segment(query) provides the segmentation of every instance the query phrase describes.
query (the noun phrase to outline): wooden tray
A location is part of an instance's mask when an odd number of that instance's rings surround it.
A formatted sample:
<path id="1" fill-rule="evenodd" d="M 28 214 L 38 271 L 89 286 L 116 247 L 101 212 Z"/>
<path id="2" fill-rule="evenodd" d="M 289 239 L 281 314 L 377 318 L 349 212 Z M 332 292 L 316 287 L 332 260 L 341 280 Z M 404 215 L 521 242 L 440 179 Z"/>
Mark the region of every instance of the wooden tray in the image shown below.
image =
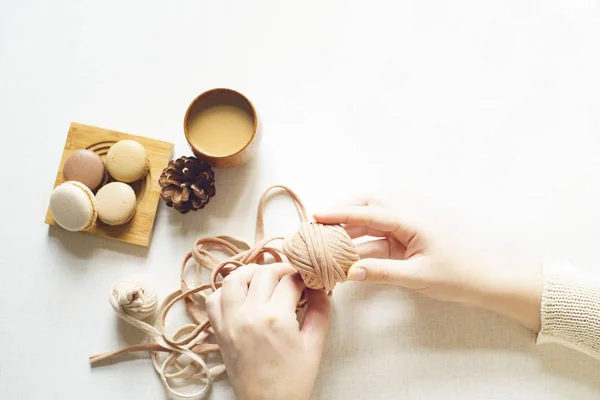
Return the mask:
<path id="1" fill-rule="evenodd" d="M 148 154 L 150 169 L 146 177 L 132 184 L 137 196 L 137 208 L 134 217 L 126 224 L 118 226 L 110 226 L 98 221 L 96 225 L 86 232 L 87 233 L 143 246 L 149 246 L 160 195 L 160 187 L 158 183 L 158 178 L 172 157 L 173 147 L 172 143 L 165 142 L 147 138 L 76 123 L 72 123 L 69 130 L 54 187 L 64 182 L 63 173 L 63 165 L 67 158 L 75 151 L 81 149 L 88 149 L 94 151 L 104 159 L 110 147 L 119 140 L 130 139 L 140 142 L 146 149 Z M 50 225 L 57 225 L 48 209 L 45 222 Z"/>

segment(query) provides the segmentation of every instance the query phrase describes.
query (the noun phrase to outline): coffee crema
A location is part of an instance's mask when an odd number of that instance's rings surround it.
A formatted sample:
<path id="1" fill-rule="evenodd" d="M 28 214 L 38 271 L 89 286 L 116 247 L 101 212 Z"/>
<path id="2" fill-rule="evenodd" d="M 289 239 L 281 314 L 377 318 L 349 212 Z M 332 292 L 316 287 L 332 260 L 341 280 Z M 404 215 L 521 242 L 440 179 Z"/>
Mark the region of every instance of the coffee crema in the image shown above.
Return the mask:
<path id="1" fill-rule="evenodd" d="M 212 106 L 196 110 L 194 114 L 190 116 L 188 130 L 189 140 L 202 152 L 215 157 L 222 157 L 238 153 L 251 141 L 255 131 L 255 123 L 253 117 L 245 110 L 239 107 L 232 105 L 212 105 Z"/>

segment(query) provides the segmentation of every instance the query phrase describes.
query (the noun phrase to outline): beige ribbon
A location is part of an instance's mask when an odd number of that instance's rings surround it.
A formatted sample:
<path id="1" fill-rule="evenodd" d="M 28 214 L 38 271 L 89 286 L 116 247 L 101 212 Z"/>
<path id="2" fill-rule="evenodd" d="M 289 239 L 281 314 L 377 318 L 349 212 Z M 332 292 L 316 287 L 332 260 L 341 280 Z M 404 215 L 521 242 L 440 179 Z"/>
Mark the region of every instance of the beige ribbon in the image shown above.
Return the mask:
<path id="1" fill-rule="evenodd" d="M 266 264 L 273 261 L 278 262 L 287 261 L 296 268 L 309 288 L 331 291 L 336 283 L 345 281 L 347 269 L 359 258 L 351 239 L 341 226 L 317 224 L 309 221 L 305 207 L 296 194 L 285 186 L 277 185 L 266 189 L 259 202 L 256 231 L 256 244 L 251 247 L 242 241 L 226 236 L 198 239 L 189 253 L 185 256 L 180 269 L 181 288 L 168 295 L 158 309 L 158 317 L 153 325 L 140 320 L 150 316 L 153 302 L 152 291 L 145 287 L 128 284 L 123 286 L 114 285 L 111 291 L 111 304 L 120 318 L 148 335 L 151 342 L 130 346 L 121 350 L 90 356 L 90 363 L 93 367 L 102 361 L 133 352 L 150 351 L 155 369 L 170 396 L 179 399 L 201 399 L 208 393 L 214 380 L 225 372 L 224 364 L 209 366 L 205 358 L 210 353 L 219 353 L 218 345 L 214 344 L 214 332 L 206 315 L 205 301 L 208 295 L 220 287 L 222 279 L 238 267 L 249 264 Z M 300 215 L 301 221 L 299 231 L 283 242 L 282 246 L 277 247 L 272 244 L 281 241 L 283 237 L 264 238 L 264 209 L 269 193 L 274 189 L 282 189 L 292 198 Z M 172 336 L 166 332 L 165 321 L 168 313 L 178 301 L 185 301 L 186 311 L 194 322 L 181 326 Z M 174 389 L 171 384 L 173 379 L 204 385 L 202 389 L 193 393 L 183 393 Z M 190 289 L 185 278 L 190 259 L 195 261 L 196 286 Z M 201 277 L 203 269 L 210 271 L 210 278 L 208 282 Z M 192 361 L 184 366 L 179 359 L 184 354 Z M 229 257 L 223 260 L 216 256 L 215 251 L 225 253 Z M 167 353 L 167 357 L 162 361 L 158 353 Z M 299 308 L 305 304 L 304 298 L 299 302 Z M 266 256 L 270 256 L 272 260 L 266 260 Z"/>

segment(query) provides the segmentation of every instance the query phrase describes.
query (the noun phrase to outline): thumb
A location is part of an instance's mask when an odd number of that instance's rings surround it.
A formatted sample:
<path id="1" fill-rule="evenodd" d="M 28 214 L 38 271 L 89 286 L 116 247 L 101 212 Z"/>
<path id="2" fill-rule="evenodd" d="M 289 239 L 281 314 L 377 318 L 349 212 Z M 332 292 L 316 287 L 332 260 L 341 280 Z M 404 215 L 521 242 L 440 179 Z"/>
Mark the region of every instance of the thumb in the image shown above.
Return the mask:
<path id="1" fill-rule="evenodd" d="M 306 289 L 307 307 L 301 330 L 306 345 L 308 349 L 315 348 L 321 351 L 324 345 L 326 335 L 328 328 L 330 308 L 330 303 L 327 293 L 323 290 L 318 290 Z"/>
<path id="2" fill-rule="evenodd" d="M 362 259 L 353 264 L 348 271 L 347 276 L 348 280 L 361 281 L 368 281 L 392 284 L 402 286 L 408 288 L 413 288 L 419 285 L 419 278 L 423 263 L 421 258 L 416 257 L 406 260 L 383 259 L 369 258 Z"/>

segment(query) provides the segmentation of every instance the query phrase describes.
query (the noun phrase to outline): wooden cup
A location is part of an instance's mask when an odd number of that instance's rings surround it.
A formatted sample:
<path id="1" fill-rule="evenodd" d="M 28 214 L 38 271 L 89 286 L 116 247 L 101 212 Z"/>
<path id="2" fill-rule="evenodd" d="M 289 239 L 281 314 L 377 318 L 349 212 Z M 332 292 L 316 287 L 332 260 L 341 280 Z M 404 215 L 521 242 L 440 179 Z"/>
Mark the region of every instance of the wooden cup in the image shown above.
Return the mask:
<path id="1" fill-rule="evenodd" d="M 241 166 L 247 162 L 253 157 L 257 150 L 262 136 L 259 127 L 258 117 L 255 109 L 252 103 L 243 95 L 235 90 L 224 88 L 217 88 L 205 92 L 201 94 L 192 101 L 187 110 L 184 119 L 184 131 L 188 142 L 195 156 L 207 162 L 212 166 L 218 168 L 229 168 Z M 254 123 L 254 130 L 248 142 L 238 151 L 234 153 L 221 156 L 217 156 L 206 153 L 196 144 L 190 138 L 189 130 L 192 119 L 203 110 L 215 105 L 226 105 L 238 107 L 249 115 Z"/>

